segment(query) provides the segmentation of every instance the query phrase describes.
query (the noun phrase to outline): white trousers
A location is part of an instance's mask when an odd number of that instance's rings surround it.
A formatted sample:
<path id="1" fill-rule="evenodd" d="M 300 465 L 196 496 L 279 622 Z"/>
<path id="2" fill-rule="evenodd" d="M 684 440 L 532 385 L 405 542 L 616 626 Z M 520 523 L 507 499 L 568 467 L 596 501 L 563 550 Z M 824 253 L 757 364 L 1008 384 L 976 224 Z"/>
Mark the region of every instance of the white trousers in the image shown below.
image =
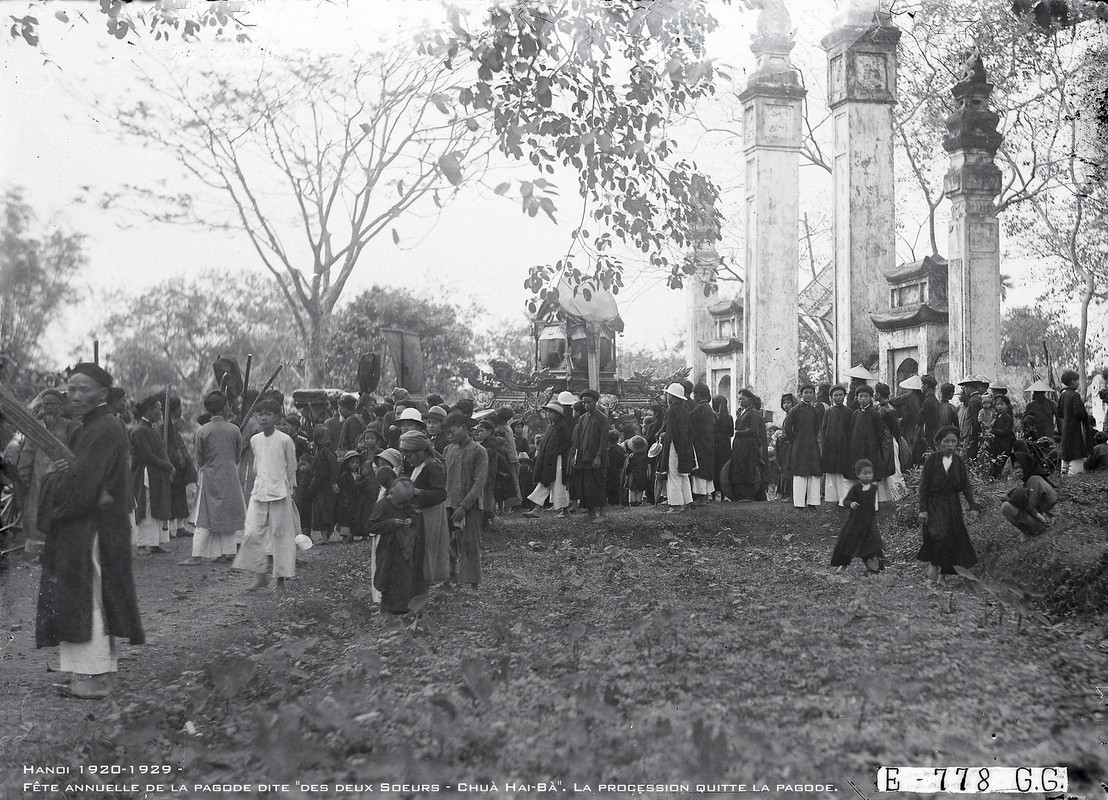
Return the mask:
<path id="1" fill-rule="evenodd" d="M 801 508 L 820 505 L 820 476 L 799 476 L 793 475 L 793 486 L 792 494 L 794 507 Z"/>
<path id="2" fill-rule="evenodd" d="M 715 490 L 714 480 L 710 479 L 705 479 L 694 475 L 691 479 L 692 483 L 692 493 L 695 495 L 711 495 Z"/>
<path id="3" fill-rule="evenodd" d="M 192 544 L 192 556 L 200 558 L 213 559 L 223 555 L 235 555 L 237 551 L 237 542 L 242 536 L 243 531 L 221 534 L 213 534 L 208 528 L 196 527 Z"/>
<path id="4" fill-rule="evenodd" d="M 677 472 L 679 460 L 676 448 L 670 446 L 666 486 L 667 503 L 671 506 L 683 506 L 693 503 L 692 488 L 689 475 Z"/>
<path id="5" fill-rule="evenodd" d="M 849 489 L 848 481 L 840 474 L 824 473 L 824 500 L 828 502 L 834 502 L 841 505 Z"/>
<path id="6" fill-rule="evenodd" d="M 103 612 L 101 569 L 98 550 L 98 536 L 94 534 L 92 546 L 92 636 L 88 642 L 78 643 L 60 642 L 60 659 L 62 671 L 80 674 L 96 675 L 118 671 L 117 655 L 114 637 L 106 634 L 106 620 Z"/>
<path id="7" fill-rule="evenodd" d="M 291 498 L 287 497 L 276 501 L 263 501 L 251 498 L 247 511 L 242 545 L 233 563 L 234 568 L 263 574 L 267 572 L 266 554 L 273 554 L 273 577 L 295 577 L 296 546 L 294 541 L 298 531 L 298 513 Z"/>
<path id="8" fill-rule="evenodd" d="M 549 498 L 554 509 L 558 510 L 568 508 L 570 501 L 568 489 L 563 481 L 563 456 L 559 456 L 556 465 L 556 478 L 550 486 L 538 484 L 528 498 L 538 509 L 542 509 Z"/>
<path id="9" fill-rule="evenodd" d="M 162 521 L 149 516 L 137 524 L 135 540 L 137 545 L 146 547 L 166 545 L 170 542 L 170 532 L 168 528 L 163 530 Z"/>

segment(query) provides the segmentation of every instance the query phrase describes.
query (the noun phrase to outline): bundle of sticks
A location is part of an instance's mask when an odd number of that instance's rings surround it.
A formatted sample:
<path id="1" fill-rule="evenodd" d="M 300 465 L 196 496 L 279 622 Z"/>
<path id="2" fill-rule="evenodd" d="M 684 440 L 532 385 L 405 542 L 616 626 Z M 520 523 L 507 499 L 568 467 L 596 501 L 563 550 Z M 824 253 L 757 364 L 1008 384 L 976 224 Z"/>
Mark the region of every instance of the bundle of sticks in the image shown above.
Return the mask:
<path id="1" fill-rule="evenodd" d="M 76 463 L 76 457 L 66 445 L 56 437 L 5 387 L 0 384 L 0 414 L 31 442 L 38 447 L 53 460 L 65 460 L 71 463 Z"/>

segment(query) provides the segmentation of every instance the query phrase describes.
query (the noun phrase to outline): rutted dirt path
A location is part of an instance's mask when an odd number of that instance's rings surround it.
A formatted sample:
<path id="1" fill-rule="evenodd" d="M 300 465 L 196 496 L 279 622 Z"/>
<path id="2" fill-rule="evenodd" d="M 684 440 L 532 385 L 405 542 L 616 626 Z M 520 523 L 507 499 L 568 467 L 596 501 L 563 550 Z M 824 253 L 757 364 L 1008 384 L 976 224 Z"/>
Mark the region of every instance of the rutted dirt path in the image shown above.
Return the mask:
<path id="1" fill-rule="evenodd" d="M 321 547 L 309 551 L 286 601 L 240 593 L 247 580 L 224 567 L 178 568 L 189 540 L 174 540 L 174 553 L 137 561 L 140 602 L 150 643 L 123 649 L 120 696 L 100 704 L 62 700 L 49 691 L 48 652 L 32 649 L 37 568 L 10 569 L 0 580 L 5 629 L 0 675 L 0 765 L 9 797 L 22 797 L 22 764 L 169 763 L 183 786 L 218 781 L 363 785 L 388 783 L 496 786 L 502 796 L 531 796 L 519 785 L 558 780 L 558 788 L 606 783 L 728 784 L 773 797 L 778 784 L 831 784 L 853 797 L 847 779 L 869 794 L 876 764 L 1071 765 L 1071 780 L 1108 776 L 1096 686 L 1108 683 L 1099 632 L 1066 622 L 1049 627 L 987 606 L 960 581 L 948 592 L 926 587 L 920 565 L 900 558 L 880 577 L 832 576 L 825 566 L 839 519 L 831 509 L 797 515 L 780 506 L 722 506 L 668 519 L 646 509 L 620 512 L 608 523 L 511 520 L 488 539 L 481 595 L 436 595 L 414 630 L 377 627 L 366 599 L 368 545 Z"/>

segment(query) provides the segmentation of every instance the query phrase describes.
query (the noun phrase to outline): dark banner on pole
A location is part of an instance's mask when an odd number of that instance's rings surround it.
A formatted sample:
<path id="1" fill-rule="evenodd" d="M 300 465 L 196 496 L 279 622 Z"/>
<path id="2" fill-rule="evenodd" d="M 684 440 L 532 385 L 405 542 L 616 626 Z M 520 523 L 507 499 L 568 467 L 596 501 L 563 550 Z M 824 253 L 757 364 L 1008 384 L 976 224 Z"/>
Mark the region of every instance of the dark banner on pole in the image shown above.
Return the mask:
<path id="1" fill-rule="evenodd" d="M 381 329 L 397 375 L 397 385 L 407 390 L 414 395 L 422 396 L 424 390 L 424 372 L 420 336 L 413 332 L 391 329 Z"/>

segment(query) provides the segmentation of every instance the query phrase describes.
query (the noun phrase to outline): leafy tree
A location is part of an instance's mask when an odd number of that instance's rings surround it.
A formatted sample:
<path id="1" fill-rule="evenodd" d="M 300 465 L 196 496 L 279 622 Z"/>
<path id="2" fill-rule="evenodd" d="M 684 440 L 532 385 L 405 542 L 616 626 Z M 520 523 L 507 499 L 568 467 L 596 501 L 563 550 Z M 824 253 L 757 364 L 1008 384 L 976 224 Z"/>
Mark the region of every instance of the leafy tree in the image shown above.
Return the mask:
<path id="1" fill-rule="evenodd" d="M 462 183 L 463 171 L 488 148 L 477 136 L 473 110 L 459 101 L 452 75 L 435 59 L 400 48 L 350 57 L 306 52 L 286 59 L 271 59 L 254 75 L 208 68 L 192 69 L 188 78 L 139 76 L 148 91 L 118 110 L 115 118 L 126 137 L 174 155 L 188 175 L 207 189 L 199 195 L 142 186 L 125 186 L 123 197 L 141 200 L 140 210 L 153 220 L 244 232 L 277 285 L 303 342 L 307 375 L 312 384 L 323 385 L 330 318 L 367 245 L 383 233 L 399 244 L 404 215 L 424 202 L 442 208 L 443 194 Z M 282 238 L 286 221 L 299 227 L 298 237 Z"/>
<path id="2" fill-rule="evenodd" d="M 618 355 L 619 370 L 621 377 L 628 378 L 636 372 L 652 369 L 655 377 L 660 378 L 669 375 L 686 366 L 683 335 L 678 335 L 672 342 L 664 340 L 658 348 L 645 347 L 640 345 L 624 347 Z"/>
<path id="3" fill-rule="evenodd" d="M 480 339 L 478 350 L 478 358 L 485 361 L 496 359 L 504 361 L 521 373 L 528 373 L 532 371 L 535 358 L 535 347 L 531 323 L 527 321 L 512 325 L 500 325 L 494 330 Z"/>
<path id="4" fill-rule="evenodd" d="M 1039 365 L 1039 371 L 1045 375 L 1042 348 L 1045 339 L 1052 363 L 1057 366 L 1077 363 L 1079 333 L 1076 327 L 1065 322 L 1058 310 L 1048 310 L 1041 306 L 1013 308 L 1004 315 L 1001 326 L 1001 363 L 1007 367 L 1026 367 L 1029 363 Z"/>
<path id="5" fill-rule="evenodd" d="M 546 176 L 560 166 L 576 171 L 582 206 L 567 255 L 554 265 L 533 267 L 525 286 L 544 298 L 554 273 L 563 269 L 570 286 L 603 287 L 617 294 L 622 284 L 623 262 L 613 254 L 616 240 L 650 255 L 651 264 L 668 267 L 677 287 L 688 270 L 682 258 L 671 261 L 664 253 L 668 244 L 686 248 L 705 228 L 704 214 L 711 214 L 709 229 L 718 231 L 718 213 L 704 207 L 704 197 L 716 197 L 716 188 L 689 163 L 674 159 L 678 147 L 668 126 L 673 114 L 714 91 L 714 70 L 704 51 L 705 36 L 717 26 L 704 0 L 620 3 L 604 0 L 519 0 L 492 6 L 477 24 L 469 25 L 458 7 L 447 6 L 449 32 L 427 37 L 421 50 L 442 58 L 462 74 L 477 75 L 457 91 L 462 106 L 488 113 L 499 150 L 511 159 L 531 161 L 540 175 L 518 186 L 526 211 L 533 216 L 541 212 L 553 217 L 555 208 Z M 496 191 L 507 192 L 511 184 L 504 183 Z M 580 259 L 591 263 L 582 270 Z"/>
<path id="6" fill-rule="evenodd" d="M 245 354 L 253 354 L 252 384 L 256 389 L 280 362 L 285 364 L 279 388 L 295 387 L 306 379 L 302 372 L 302 354 L 296 328 L 287 308 L 262 272 L 246 271 L 234 273 L 213 269 L 202 272 L 196 279 L 175 278 L 161 282 L 135 297 L 117 296 L 109 302 L 119 310 L 104 321 L 102 329 L 93 333 L 102 339 L 102 350 L 110 368 L 122 385 L 137 393 L 175 384 L 180 395 L 198 399 L 213 381 L 212 364 L 220 353 L 233 357 L 245 368 Z"/>
<path id="7" fill-rule="evenodd" d="M 14 370 L 9 363 L 7 379 L 14 380 L 17 371 L 31 367 L 41 356 L 40 340 L 55 315 L 78 295 L 72 283 L 86 264 L 85 235 L 76 233 L 67 233 L 56 228 L 43 234 L 33 211 L 20 188 L 12 188 L 5 191 L 2 227 L 0 231 L 0 351 L 17 366 Z"/>
<path id="8" fill-rule="evenodd" d="M 337 312 L 327 350 L 326 372 L 335 384 L 345 387 L 356 387 L 356 370 L 360 354 L 368 352 L 382 353 L 383 347 L 382 328 L 407 330 L 420 335 L 427 392 L 452 392 L 458 384 L 460 362 L 474 359 L 477 338 L 460 309 L 443 300 L 434 301 L 417 296 L 405 289 L 395 289 L 376 286 L 355 297 Z M 389 386 L 387 367 L 392 359 L 384 359 L 381 387 Z"/>

